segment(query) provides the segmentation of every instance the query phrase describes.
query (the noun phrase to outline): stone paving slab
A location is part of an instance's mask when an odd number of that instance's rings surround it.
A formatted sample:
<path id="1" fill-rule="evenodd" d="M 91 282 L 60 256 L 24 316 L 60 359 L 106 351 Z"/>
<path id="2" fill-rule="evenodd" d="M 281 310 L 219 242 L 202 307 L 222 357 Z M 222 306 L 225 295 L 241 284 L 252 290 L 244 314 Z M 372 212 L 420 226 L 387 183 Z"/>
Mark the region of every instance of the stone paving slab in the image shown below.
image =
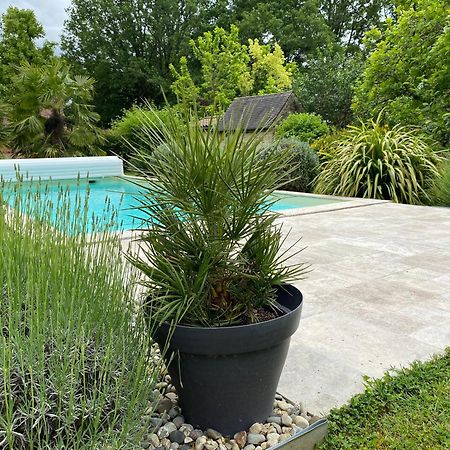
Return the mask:
<path id="1" fill-rule="evenodd" d="M 293 337 L 287 361 L 278 390 L 292 400 L 302 401 L 312 413 L 327 413 L 332 407 L 342 405 L 353 395 L 363 390 L 363 374 L 378 378 L 386 369 L 407 365 L 415 359 L 425 360 L 450 344 L 450 208 L 435 208 L 384 203 L 283 218 L 284 230 L 291 229 L 286 244 L 293 244 L 298 238 L 303 237 L 298 246 L 308 246 L 295 259 L 312 264 L 312 271 L 306 279 L 295 283 L 304 294 L 304 309 L 299 329 Z"/>

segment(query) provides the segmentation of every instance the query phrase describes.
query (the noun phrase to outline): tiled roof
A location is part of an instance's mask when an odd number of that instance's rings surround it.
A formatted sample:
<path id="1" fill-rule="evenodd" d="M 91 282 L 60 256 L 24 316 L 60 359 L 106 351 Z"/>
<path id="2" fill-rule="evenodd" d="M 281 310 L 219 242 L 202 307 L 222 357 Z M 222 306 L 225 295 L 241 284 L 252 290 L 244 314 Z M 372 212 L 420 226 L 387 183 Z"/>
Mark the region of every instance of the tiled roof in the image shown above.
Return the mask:
<path id="1" fill-rule="evenodd" d="M 267 129 L 272 125 L 281 114 L 288 103 L 295 98 L 293 92 L 284 92 L 286 93 L 270 94 L 235 98 L 219 122 L 219 130 L 222 131 L 225 129 L 234 130 L 240 125 L 248 131 L 259 129 Z"/>

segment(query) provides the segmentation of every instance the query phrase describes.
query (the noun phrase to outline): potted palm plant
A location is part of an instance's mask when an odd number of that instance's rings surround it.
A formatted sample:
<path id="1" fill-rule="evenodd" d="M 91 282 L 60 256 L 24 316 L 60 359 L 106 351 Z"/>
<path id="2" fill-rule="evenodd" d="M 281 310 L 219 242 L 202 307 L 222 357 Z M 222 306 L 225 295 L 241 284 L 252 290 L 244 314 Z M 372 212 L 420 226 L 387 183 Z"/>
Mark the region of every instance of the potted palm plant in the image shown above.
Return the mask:
<path id="1" fill-rule="evenodd" d="M 262 158 L 258 147 L 263 137 L 257 134 L 248 137 L 243 129 L 219 133 L 218 128 L 201 129 L 195 116 L 189 115 L 182 130 L 177 120 L 142 125 L 150 144 L 161 138 L 164 142 L 151 159 L 141 149 L 141 167 L 147 165 L 145 195 L 138 206 L 148 219 L 140 239 L 140 252 L 131 260 L 145 275 L 146 308 L 148 315 L 160 322 L 154 337 L 161 346 L 169 346 L 167 363 L 186 421 L 198 427 L 215 429 L 226 435 L 245 429 L 253 423 L 265 420 L 272 412 L 273 401 L 292 335 L 298 327 L 302 304 L 302 294 L 288 282 L 301 278 L 306 268 L 303 264 L 289 264 L 288 257 L 298 252 L 295 247 L 286 248 L 276 213 L 272 211 L 274 200 L 271 195 L 290 170 L 288 152 L 266 152 Z"/>

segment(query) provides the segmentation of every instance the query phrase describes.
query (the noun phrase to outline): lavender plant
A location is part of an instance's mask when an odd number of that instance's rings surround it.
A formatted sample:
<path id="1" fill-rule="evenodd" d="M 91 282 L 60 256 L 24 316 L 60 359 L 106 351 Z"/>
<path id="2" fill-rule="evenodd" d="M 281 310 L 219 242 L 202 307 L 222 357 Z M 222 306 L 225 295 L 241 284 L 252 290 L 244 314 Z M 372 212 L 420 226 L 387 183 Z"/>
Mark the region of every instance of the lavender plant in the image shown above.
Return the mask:
<path id="1" fill-rule="evenodd" d="M 43 189 L 25 189 L 21 183 L 1 186 L 0 207 L 0 449 L 67 449 L 136 448 L 142 429 L 141 421 L 148 404 L 155 380 L 159 377 L 159 367 L 150 365 L 148 335 L 140 310 L 136 308 L 135 271 L 120 255 L 120 235 L 112 232 L 114 220 L 98 221 L 92 225 L 86 206 L 86 199 L 80 194 L 70 200 L 67 192 L 61 191 L 57 201 L 51 201 Z"/>

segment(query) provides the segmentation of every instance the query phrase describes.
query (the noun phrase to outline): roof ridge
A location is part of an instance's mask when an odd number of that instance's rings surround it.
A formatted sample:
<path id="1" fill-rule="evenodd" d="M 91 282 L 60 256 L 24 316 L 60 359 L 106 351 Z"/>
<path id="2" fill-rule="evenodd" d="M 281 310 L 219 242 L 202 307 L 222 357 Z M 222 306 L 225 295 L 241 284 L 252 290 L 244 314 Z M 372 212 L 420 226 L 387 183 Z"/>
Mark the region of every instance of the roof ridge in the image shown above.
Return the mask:
<path id="1" fill-rule="evenodd" d="M 257 98 L 272 96 L 282 96 L 288 94 L 290 95 L 294 93 L 292 92 L 294 91 L 290 90 L 288 91 L 277 93 L 263 94 L 247 96 L 235 97 L 232 102 L 233 102 L 236 100 L 242 99 Z"/>

